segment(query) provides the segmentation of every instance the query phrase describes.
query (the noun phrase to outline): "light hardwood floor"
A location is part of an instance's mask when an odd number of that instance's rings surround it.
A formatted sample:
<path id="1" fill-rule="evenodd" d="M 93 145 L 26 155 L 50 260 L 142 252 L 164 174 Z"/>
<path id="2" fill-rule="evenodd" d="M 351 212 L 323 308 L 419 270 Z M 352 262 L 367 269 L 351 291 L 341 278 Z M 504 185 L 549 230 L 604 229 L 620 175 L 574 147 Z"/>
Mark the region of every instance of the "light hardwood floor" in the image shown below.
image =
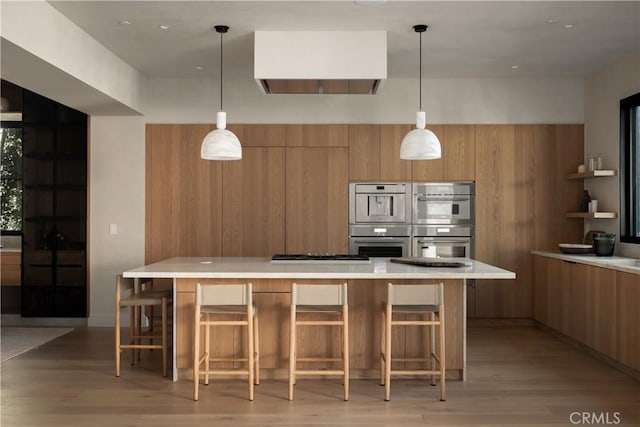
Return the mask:
<path id="1" fill-rule="evenodd" d="M 532 326 L 470 327 L 468 335 L 468 382 L 448 381 L 447 386 L 447 402 L 438 401 L 438 388 L 417 380 L 392 380 L 391 402 L 383 402 L 384 390 L 375 380 L 351 380 L 350 401 L 343 402 L 341 380 L 298 380 L 294 402 L 287 401 L 287 381 L 265 380 L 256 388 L 255 402 L 246 400 L 246 380 L 228 380 L 201 387 L 199 402 L 192 401 L 192 383 L 185 379 L 175 383 L 162 377 L 158 358 L 145 353 L 141 366 L 131 367 L 124 357 L 122 377 L 114 378 L 112 328 L 81 328 L 1 365 L 1 427 L 44 426 L 88 427 L 115 426 L 337 426 L 346 425 L 369 426 L 480 425 L 524 426 L 573 425 L 570 419 L 572 412 L 607 414 L 610 422 L 620 419 L 619 425 L 640 426 L 640 383 Z"/>

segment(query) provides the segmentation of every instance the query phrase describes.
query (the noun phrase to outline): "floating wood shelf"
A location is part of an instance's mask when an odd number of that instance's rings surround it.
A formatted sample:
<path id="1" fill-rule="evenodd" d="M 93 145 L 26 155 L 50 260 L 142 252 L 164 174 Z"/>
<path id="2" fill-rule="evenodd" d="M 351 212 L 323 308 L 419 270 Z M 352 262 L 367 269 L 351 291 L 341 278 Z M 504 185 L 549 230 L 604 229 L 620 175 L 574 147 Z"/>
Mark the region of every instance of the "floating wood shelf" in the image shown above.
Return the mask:
<path id="1" fill-rule="evenodd" d="M 617 175 L 617 170 L 593 170 L 595 171 L 590 171 L 582 173 L 575 173 L 567 175 L 567 179 L 582 179 L 598 177 L 608 177 Z"/>
<path id="2" fill-rule="evenodd" d="M 600 219 L 608 219 L 617 218 L 617 213 L 613 212 L 567 212 L 566 215 L 569 218 L 579 218 Z"/>

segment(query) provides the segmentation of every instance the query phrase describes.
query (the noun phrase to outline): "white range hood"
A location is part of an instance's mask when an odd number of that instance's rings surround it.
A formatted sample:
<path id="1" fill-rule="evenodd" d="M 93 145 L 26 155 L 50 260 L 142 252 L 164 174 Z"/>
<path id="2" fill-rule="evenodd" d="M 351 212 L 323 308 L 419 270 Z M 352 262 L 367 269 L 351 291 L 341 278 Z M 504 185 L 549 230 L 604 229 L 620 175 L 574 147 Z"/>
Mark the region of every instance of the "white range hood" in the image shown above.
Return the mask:
<path id="1" fill-rule="evenodd" d="M 374 94 L 387 77 L 387 40 L 386 31 L 255 31 L 254 36 L 254 76 L 261 89 L 268 94 Z"/>

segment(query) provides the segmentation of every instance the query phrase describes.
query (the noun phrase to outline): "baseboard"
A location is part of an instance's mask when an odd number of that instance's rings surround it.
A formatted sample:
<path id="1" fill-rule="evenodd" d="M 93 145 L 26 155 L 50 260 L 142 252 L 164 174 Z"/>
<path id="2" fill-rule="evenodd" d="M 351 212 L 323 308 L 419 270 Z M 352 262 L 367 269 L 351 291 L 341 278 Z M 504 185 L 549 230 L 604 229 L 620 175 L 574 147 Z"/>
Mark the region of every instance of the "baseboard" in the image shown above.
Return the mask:
<path id="1" fill-rule="evenodd" d="M 62 318 L 54 317 L 56 318 L 42 317 L 22 317 L 18 314 L 2 314 L 0 317 L 0 321 L 3 326 L 46 326 L 73 327 L 83 327 L 87 326 L 87 318 Z"/>
<path id="2" fill-rule="evenodd" d="M 97 314 L 91 314 L 88 320 L 88 327 L 114 327 L 115 323 L 115 315 L 112 313 L 99 313 Z M 128 316 L 125 320 L 128 322 Z"/>
<path id="3" fill-rule="evenodd" d="M 640 382 L 640 372 L 588 346 L 574 338 L 557 331 L 539 322 L 534 321 L 536 327 L 546 332 L 580 351 L 589 355 L 603 362 Z"/>
<path id="4" fill-rule="evenodd" d="M 510 326 L 535 326 L 536 324 L 535 320 L 530 318 L 467 318 L 467 327 L 487 327 Z"/>

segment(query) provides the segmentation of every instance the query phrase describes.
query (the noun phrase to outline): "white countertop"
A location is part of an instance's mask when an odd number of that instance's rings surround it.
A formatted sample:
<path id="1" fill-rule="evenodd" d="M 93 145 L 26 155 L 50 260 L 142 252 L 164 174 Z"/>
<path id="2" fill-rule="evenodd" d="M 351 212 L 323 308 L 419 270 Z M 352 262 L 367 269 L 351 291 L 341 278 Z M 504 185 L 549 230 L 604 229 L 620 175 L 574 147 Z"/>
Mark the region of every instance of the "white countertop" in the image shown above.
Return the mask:
<path id="1" fill-rule="evenodd" d="M 421 267 L 395 263 L 391 263 L 388 258 L 372 258 L 370 263 L 351 264 L 326 262 L 312 264 L 308 263 L 271 263 L 270 258 L 226 257 L 207 258 L 203 257 L 176 257 L 123 272 L 124 277 L 135 278 L 212 278 L 289 279 L 452 279 L 514 279 L 516 273 L 473 260 L 471 267 L 455 268 L 443 268 Z"/>
<path id="2" fill-rule="evenodd" d="M 532 254 L 572 262 L 621 271 L 630 273 L 640 275 L 640 260 L 632 258 L 613 256 L 605 257 L 597 256 L 594 254 L 574 255 L 548 251 L 538 251 L 536 250 L 531 252 Z"/>

